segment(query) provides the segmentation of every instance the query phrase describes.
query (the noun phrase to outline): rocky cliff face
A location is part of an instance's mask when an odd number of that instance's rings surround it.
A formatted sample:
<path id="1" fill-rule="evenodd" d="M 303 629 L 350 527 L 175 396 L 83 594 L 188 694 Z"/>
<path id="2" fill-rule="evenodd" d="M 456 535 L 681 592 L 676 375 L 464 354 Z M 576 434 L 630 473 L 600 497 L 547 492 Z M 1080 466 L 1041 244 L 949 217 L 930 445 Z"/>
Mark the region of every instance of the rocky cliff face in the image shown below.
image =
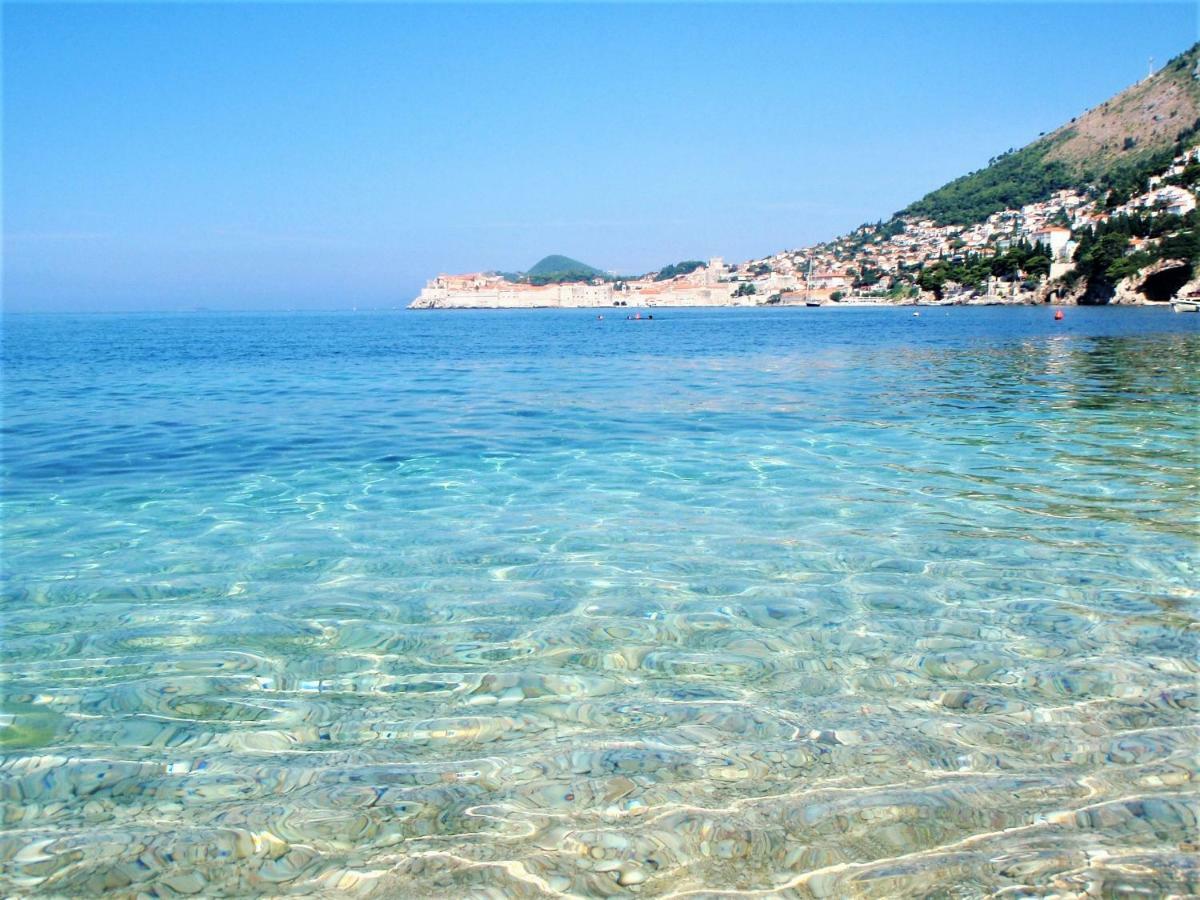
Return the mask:
<path id="1" fill-rule="evenodd" d="M 1200 289 L 1200 275 L 1194 272 L 1191 261 L 1184 259 L 1162 259 L 1123 279 L 1115 286 L 1110 302 L 1116 304 L 1159 304 L 1183 298 Z"/>
<path id="2" fill-rule="evenodd" d="M 1150 264 L 1115 283 L 1083 279 L 1069 286 L 1053 282 L 1048 283 L 1039 290 L 1039 301 L 1065 305 L 1161 305 L 1182 299 L 1195 299 L 1200 293 L 1200 269 L 1190 260 L 1182 258 L 1168 258 Z"/>

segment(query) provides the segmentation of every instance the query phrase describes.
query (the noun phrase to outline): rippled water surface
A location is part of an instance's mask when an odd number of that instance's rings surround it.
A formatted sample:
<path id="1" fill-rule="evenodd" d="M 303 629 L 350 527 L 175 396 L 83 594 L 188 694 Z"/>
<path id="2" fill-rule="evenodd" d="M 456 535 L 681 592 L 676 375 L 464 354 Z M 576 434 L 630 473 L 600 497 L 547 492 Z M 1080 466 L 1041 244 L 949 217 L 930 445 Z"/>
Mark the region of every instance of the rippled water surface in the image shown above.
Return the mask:
<path id="1" fill-rule="evenodd" d="M 8 895 L 189 894 L 480 896 L 778 893 L 791 896 L 1184 895 L 1197 892 L 1197 487 L 1200 318 L 1161 310 L 1075 309 L 1058 325 L 1046 309 L 662 311 L 652 323 L 568 312 L 10 317 L 4 321 L 4 524 L 1 892 Z"/>

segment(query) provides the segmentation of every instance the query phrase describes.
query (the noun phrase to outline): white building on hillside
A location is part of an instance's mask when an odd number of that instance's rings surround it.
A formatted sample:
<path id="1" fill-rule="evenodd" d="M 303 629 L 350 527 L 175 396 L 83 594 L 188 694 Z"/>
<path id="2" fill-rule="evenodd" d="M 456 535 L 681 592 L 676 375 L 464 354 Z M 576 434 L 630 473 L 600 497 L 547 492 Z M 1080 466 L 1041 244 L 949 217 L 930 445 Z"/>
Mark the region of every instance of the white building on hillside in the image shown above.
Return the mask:
<path id="1" fill-rule="evenodd" d="M 1044 245 L 1049 251 L 1053 260 L 1061 260 L 1071 237 L 1071 229 L 1061 226 L 1045 226 L 1032 232 L 1031 237 L 1032 243 Z"/>

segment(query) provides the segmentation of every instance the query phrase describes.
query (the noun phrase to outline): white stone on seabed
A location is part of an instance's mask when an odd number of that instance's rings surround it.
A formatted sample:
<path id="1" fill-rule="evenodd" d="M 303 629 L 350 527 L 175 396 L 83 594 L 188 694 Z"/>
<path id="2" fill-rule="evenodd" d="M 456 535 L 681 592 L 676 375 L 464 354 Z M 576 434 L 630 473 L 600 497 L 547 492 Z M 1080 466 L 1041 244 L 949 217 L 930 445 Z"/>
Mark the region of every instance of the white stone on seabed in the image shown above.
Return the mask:
<path id="1" fill-rule="evenodd" d="M 196 894 L 201 892 L 207 883 L 199 872 L 191 871 L 192 872 L 170 874 L 163 878 L 163 883 L 172 889 L 184 894 Z"/>
<path id="2" fill-rule="evenodd" d="M 623 886 L 632 886 L 641 884 L 647 879 L 644 870 L 627 864 L 620 869 L 620 875 L 618 879 L 618 883 Z"/>

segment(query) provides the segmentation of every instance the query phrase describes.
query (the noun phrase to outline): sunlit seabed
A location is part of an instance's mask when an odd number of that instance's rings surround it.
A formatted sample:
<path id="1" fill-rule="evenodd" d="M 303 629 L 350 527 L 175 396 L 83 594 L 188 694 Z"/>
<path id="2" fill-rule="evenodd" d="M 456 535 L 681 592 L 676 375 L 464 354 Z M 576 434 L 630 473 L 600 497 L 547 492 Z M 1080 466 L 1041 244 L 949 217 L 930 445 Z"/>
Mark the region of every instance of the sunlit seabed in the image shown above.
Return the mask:
<path id="1" fill-rule="evenodd" d="M 180 894 L 587 895 L 777 892 L 798 896 L 1197 893 L 1197 507 L 1199 319 L 1158 310 L 1074 310 L 1057 326 L 1046 309 L 924 311 L 662 311 L 652 323 L 586 313 L 9 317 L 4 322 L 3 824 L 0 887 L 8 895 Z"/>

